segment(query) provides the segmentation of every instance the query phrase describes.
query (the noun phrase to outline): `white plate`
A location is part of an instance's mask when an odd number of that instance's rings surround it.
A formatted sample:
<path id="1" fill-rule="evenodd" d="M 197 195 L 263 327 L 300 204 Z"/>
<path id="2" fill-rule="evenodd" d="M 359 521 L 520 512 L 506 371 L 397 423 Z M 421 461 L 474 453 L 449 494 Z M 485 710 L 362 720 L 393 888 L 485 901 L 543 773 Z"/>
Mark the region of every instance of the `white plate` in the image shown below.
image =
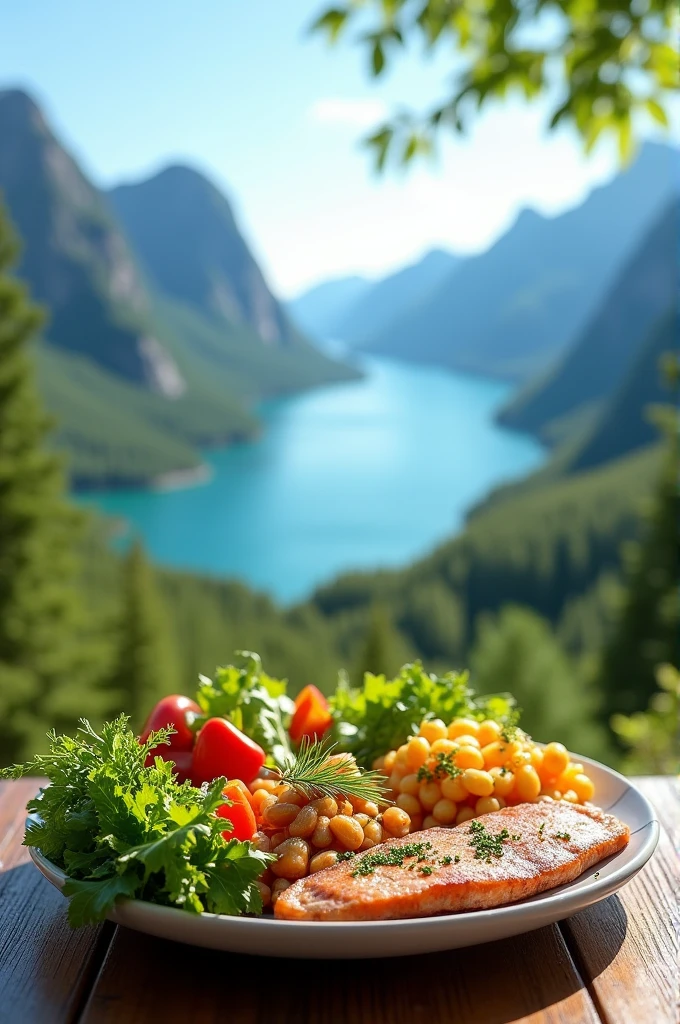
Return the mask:
<path id="1" fill-rule="evenodd" d="M 576 759 L 586 765 L 596 787 L 595 802 L 606 811 L 611 811 L 630 827 L 631 839 L 626 848 L 568 884 L 523 901 L 500 908 L 426 918 L 371 922 L 289 922 L 269 918 L 240 918 L 209 914 L 193 915 L 185 911 L 136 900 L 120 900 L 109 917 L 115 923 L 162 938 L 232 952 L 288 958 L 374 958 L 418 954 L 464 947 L 517 935 L 557 922 L 614 893 L 637 873 L 652 856 L 659 838 L 659 825 L 650 802 L 625 777 L 598 763 L 576 755 Z M 55 886 L 62 888 L 66 874 L 31 847 L 29 852 L 38 868 Z"/>

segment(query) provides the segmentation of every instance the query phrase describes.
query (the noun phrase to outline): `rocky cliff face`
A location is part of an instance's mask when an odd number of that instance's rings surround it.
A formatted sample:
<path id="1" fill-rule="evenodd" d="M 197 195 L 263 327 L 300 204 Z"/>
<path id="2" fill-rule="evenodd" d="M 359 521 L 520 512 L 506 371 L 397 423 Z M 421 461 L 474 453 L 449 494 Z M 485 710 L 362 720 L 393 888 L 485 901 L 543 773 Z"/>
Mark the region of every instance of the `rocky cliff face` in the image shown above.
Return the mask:
<path id="1" fill-rule="evenodd" d="M 248 325 L 268 344 L 280 346 L 293 342 L 295 333 L 282 306 L 272 294 L 254 257 L 240 232 L 229 203 L 222 193 L 199 172 L 184 166 L 170 166 L 146 181 L 118 186 L 109 193 L 112 204 L 136 250 L 150 279 L 158 289 L 174 299 L 188 304 L 214 321 Z"/>
<path id="2" fill-rule="evenodd" d="M 150 299 L 143 276 L 125 238 L 112 216 L 107 199 L 90 183 L 72 156 L 59 143 L 39 108 L 29 96 L 18 90 L 0 91 L 0 190 L 24 245 L 18 272 L 28 283 L 35 298 L 47 305 L 51 315 L 45 331 L 52 345 L 86 356 L 103 368 L 137 384 L 171 397 L 185 389 L 181 374 L 168 350 L 155 334 L 150 318 Z"/>

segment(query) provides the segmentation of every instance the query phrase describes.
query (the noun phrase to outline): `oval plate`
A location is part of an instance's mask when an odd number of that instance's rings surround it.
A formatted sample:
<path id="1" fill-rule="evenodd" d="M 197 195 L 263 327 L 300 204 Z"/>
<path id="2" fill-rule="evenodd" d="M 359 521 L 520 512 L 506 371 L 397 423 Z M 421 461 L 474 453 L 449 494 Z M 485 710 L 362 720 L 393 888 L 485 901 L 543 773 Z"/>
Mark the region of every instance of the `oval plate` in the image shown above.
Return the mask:
<path id="1" fill-rule="evenodd" d="M 165 939 L 231 952 L 287 958 L 374 958 L 419 954 L 464 947 L 517 935 L 557 922 L 605 898 L 627 883 L 651 857 L 659 839 L 659 825 L 653 808 L 643 794 L 623 776 L 597 762 L 575 755 L 587 767 L 596 787 L 597 805 L 618 817 L 630 827 L 631 837 L 627 847 L 570 883 L 520 902 L 499 908 L 424 918 L 368 922 L 281 922 L 270 917 L 240 918 L 205 913 L 198 915 L 137 900 L 120 900 L 108 918 L 124 926 Z M 40 851 L 30 847 L 31 857 L 45 877 L 60 889 L 66 877 L 63 871 L 44 858 Z"/>

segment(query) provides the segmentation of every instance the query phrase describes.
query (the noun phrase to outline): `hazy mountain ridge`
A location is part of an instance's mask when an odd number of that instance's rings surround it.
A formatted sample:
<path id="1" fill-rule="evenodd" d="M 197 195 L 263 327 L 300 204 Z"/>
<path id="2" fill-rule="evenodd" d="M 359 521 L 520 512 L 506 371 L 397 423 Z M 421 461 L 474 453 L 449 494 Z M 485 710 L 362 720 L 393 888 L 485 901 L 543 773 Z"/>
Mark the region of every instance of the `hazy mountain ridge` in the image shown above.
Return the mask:
<path id="1" fill-rule="evenodd" d="M 643 348 L 655 324 L 677 300 L 679 284 L 677 262 L 680 221 L 680 202 L 676 198 L 657 217 L 605 295 L 580 338 L 548 375 L 530 382 L 499 414 L 499 422 L 512 428 L 530 431 L 549 443 L 557 439 L 564 431 L 559 422 L 574 421 L 595 403 L 601 403 L 614 395 Z"/>
<path id="2" fill-rule="evenodd" d="M 169 302 L 153 286 L 153 275 L 130 243 L 130 231 L 121 229 L 109 200 L 94 186 L 54 134 L 36 103 L 22 90 L 0 91 L 0 193 L 23 244 L 17 273 L 28 282 L 33 297 L 47 306 L 49 315 L 37 353 L 43 396 L 59 420 L 58 439 L 70 453 L 72 478 L 86 486 L 140 483 L 161 474 L 198 467 L 201 460 L 196 447 L 251 436 L 259 427 L 248 406 L 264 397 L 354 376 L 357 372 L 324 356 L 300 336 L 269 289 L 234 222 L 227 201 L 193 171 L 178 172 L 218 210 L 222 228 L 229 227 L 232 252 L 238 254 L 231 283 L 228 260 L 213 292 L 181 297 L 205 299 L 206 309 Z M 165 238 L 168 259 L 191 259 L 182 236 Z M 209 248 L 216 249 L 213 225 Z"/>
<path id="3" fill-rule="evenodd" d="M 320 340 L 338 340 L 352 347 L 360 347 L 378 332 L 385 330 L 414 304 L 423 301 L 460 262 L 461 258 L 446 250 L 432 249 L 418 260 L 377 280 L 371 280 L 357 276 L 321 282 L 287 304 L 294 319 L 314 337 Z"/>
<path id="4" fill-rule="evenodd" d="M 655 218 L 660 215 L 678 189 L 672 166 L 675 150 L 650 142 L 644 145 L 635 163 L 608 184 L 594 190 L 581 205 L 557 217 L 547 218 L 529 209 L 522 212 L 512 227 L 487 252 L 468 258 L 444 280 L 434 294 L 414 306 L 387 330 L 372 337 L 362 347 L 374 352 L 419 361 L 436 363 L 456 369 L 491 374 L 522 383 L 549 368 L 581 334 L 603 296 Z"/>
<path id="5" fill-rule="evenodd" d="M 117 186 L 108 192 L 109 198 L 150 279 L 157 290 L 188 305 L 217 322 L 249 324 L 266 343 L 285 344 L 295 340 L 295 331 L 283 308 L 271 292 L 238 227 L 228 200 L 208 179 L 190 167 L 172 164 L 146 180 Z"/>

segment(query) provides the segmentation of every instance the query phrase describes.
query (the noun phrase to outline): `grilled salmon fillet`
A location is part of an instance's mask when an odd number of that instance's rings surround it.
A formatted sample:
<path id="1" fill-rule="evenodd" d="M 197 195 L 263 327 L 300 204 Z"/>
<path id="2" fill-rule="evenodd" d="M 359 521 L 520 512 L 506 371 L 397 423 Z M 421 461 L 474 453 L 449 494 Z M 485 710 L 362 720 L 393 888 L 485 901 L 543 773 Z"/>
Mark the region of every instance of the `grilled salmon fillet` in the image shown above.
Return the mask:
<path id="1" fill-rule="evenodd" d="M 493 812 L 453 828 L 433 828 L 384 843 L 295 882 L 278 897 L 275 906 L 275 917 L 290 920 L 348 921 L 408 918 L 494 907 L 520 900 L 571 881 L 601 860 L 622 849 L 629 841 L 629 828 L 613 816 L 593 807 L 556 802 L 523 804 Z"/>

